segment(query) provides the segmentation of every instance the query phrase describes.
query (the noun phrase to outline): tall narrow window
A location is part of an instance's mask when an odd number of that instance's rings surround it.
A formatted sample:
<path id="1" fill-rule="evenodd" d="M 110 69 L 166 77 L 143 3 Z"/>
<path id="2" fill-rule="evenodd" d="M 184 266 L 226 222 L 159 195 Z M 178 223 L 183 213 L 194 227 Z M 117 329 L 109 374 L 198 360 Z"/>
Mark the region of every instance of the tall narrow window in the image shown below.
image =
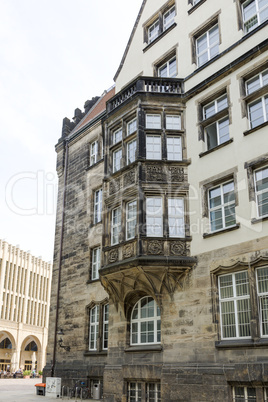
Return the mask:
<path id="1" fill-rule="evenodd" d="M 95 142 L 91 143 L 90 150 L 90 165 L 92 165 L 96 163 L 97 161 L 98 147 L 98 143 L 97 141 L 93 141 Z"/>
<path id="2" fill-rule="evenodd" d="M 255 180 L 255 185 L 256 203 L 257 207 L 258 217 L 268 216 L 268 167 L 266 167 L 256 171 L 254 176 Z"/>
<path id="3" fill-rule="evenodd" d="M 181 161 L 182 159 L 182 152 L 181 141 L 181 137 L 174 137 L 168 136 L 167 139 L 167 159 L 170 160 Z"/>
<path id="4" fill-rule="evenodd" d="M 266 95 L 249 104 L 248 106 L 248 110 L 250 125 L 251 128 L 255 128 L 263 123 L 268 121 L 268 95 Z"/>
<path id="5" fill-rule="evenodd" d="M 268 267 L 262 267 L 264 268 L 259 268 L 256 270 L 257 276 L 257 285 L 259 304 L 260 325 L 261 329 L 261 336 L 268 336 Z"/>
<path id="6" fill-rule="evenodd" d="M 205 128 L 207 147 L 208 150 L 215 148 L 215 147 L 228 141 L 229 139 L 229 117 L 226 117 L 222 119 L 217 121 L 206 127 Z"/>
<path id="7" fill-rule="evenodd" d="M 137 210 L 137 204 L 136 200 L 128 203 L 127 202 L 126 221 L 126 238 L 127 240 L 131 239 L 135 237 L 136 220 Z"/>
<path id="8" fill-rule="evenodd" d="M 161 321 L 160 310 L 156 303 L 152 297 L 145 297 L 140 299 L 133 309 L 131 317 L 131 344 L 153 344 L 161 342 Z"/>
<path id="9" fill-rule="evenodd" d="M 183 198 L 169 198 L 168 201 L 168 212 L 169 232 L 169 236 L 172 237 L 184 237 L 185 235 L 184 214 L 184 202 Z"/>
<path id="10" fill-rule="evenodd" d="M 196 39 L 197 58 L 197 62 L 198 66 L 201 66 L 214 57 L 219 53 L 219 30 L 218 25 L 216 25 L 210 29 L 202 35 Z"/>
<path id="11" fill-rule="evenodd" d="M 103 349 L 108 349 L 108 335 L 109 317 L 109 304 L 105 304 L 103 308 Z"/>
<path id="12" fill-rule="evenodd" d="M 121 166 L 122 154 L 122 149 L 120 148 L 113 152 L 113 171 L 114 173 L 119 170 L 120 170 Z"/>
<path id="13" fill-rule="evenodd" d="M 244 29 L 246 33 L 251 31 L 256 28 L 260 24 L 268 19 L 268 0 L 249 0 L 245 2 L 244 2 L 242 6 L 243 15 Z"/>
<path id="14" fill-rule="evenodd" d="M 147 389 L 147 401 L 150 402 L 161 402 L 161 387 L 160 383 L 148 383 L 147 385 L 146 383 Z"/>
<path id="15" fill-rule="evenodd" d="M 174 5 L 166 12 L 164 14 L 163 22 L 164 30 L 168 29 L 174 22 L 175 14 L 175 5 Z"/>
<path id="16" fill-rule="evenodd" d="M 94 225 L 102 220 L 102 189 L 95 191 L 94 196 Z"/>
<path id="17" fill-rule="evenodd" d="M 113 143 L 115 144 L 121 141 L 122 139 L 122 128 L 121 128 L 117 130 L 113 133 Z"/>
<path id="18" fill-rule="evenodd" d="M 146 135 L 146 158 L 149 159 L 161 160 L 161 136 L 159 135 Z"/>
<path id="19" fill-rule="evenodd" d="M 94 280 L 98 279 L 99 277 L 100 261 L 101 251 L 100 247 L 99 247 L 92 249 L 92 264 L 91 275 L 91 279 Z"/>
<path id="20" fill-rule="evenodd" d="M 153 24 L 149 26 L 148 31 L 148 43 L 150 43 L 158 37 L 160 33 L 159 26 L 159 19 L 153 23 Z"/>
<path id="21" fill-rule="evenodd" d="M 131 135 L 133 133 L 137 130 L 137 120 L 135 117 L 134 119 L 127 123 L 127 135 Z"/>
<path id="22" fill-rule="evenodd" d="M 99 330 L 99 305 L 98 305 L 91 309 L 90 314 L 90 324 L 89 343 L 89 349 L 92 350 L 97 350 L 97 342 Z"/>
<path id="23" fill-rule="evenodd" d="M 154 197 L 152 198 L 147 198 L 146 203 L 146 228 L 147 236 L 152 237 L 162 237 L 163 235 L 163 219 L 162 198 L 160 197 Z"/>
<path id="24" fill-rule="evenodd" d="M 111 244 L 114 245 L 119 243 L 119 237 L 121 230 L 121 209 L 118 207 L 112 211 L 111 233 Z"/>
<path id="25" fill-rule="evenodd" d="M 173 58 L 169 60 L 162 65 L 158 68 L 158 76 L 161 77 L 175 77 L 177 74 L 177 68 L 176 57 L 173 57 Z"/>
<path id="26" fill-rule="evenodd" d="M 250 327 L 251 311 L 249 289 L 249 283 L 247 271 L 219 276 L 219 295 L 220 305 L 221 323 L 222 339 L 233 338 L 250 337 Z"/>
<path id="27" fill-rule="evenodd" d="M 234 182 L 233 181 L 226 183 L 222 184 L 209 190 L 209 211 L 211 230 L 212 232 L 233 226 L 234 226 L 236 222 L 235 213 L 235 203 Z"/>
<path id="28" fill-rule="evenodd" d="M 136 157 L 136 153 L 137 143 L 136 139 L 127 143 L 127 164 L 129 164 L 135 161 Z"/>
<path id="29" fill-rule="evenodd" d="M 127 401 L 130 402 L 140 402 L 142 401 L 141 396 L 141 383 L 137 382 L 129 382 L 128 385 L 128 397 Z"/>

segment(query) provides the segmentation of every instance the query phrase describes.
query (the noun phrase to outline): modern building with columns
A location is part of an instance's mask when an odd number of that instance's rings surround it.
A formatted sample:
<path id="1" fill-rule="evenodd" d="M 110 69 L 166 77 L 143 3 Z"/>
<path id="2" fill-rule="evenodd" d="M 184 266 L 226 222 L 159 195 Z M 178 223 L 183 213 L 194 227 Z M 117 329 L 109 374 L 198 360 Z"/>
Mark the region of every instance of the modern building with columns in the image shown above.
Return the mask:
<path id="1" fill-rule="evenodd" d="M 0 295 L 1 299 L 0 318 L 0 370 L 8 370 L 12 372 L 20 368 L 27 370 L 35 369 L 42 370 L 46 362 L 46 354 L 51 285 L 52 265 L 39 258 L 34 257 L 28 252 L 23 251 L 17 246 L 13 246 L 5 241 L 0 240 Z"/>

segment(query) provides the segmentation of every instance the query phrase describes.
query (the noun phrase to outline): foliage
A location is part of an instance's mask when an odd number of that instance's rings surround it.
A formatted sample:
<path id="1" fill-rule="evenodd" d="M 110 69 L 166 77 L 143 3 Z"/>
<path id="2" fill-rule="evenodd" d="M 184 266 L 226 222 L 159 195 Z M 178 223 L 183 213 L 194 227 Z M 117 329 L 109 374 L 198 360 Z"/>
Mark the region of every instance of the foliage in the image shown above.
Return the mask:
<path id="1" fill-rule="evenodd" d="M 30 376 L 31 372 L 31 370 L 24 370 L 23 373 L 24 378 L 26 376 Z"/>

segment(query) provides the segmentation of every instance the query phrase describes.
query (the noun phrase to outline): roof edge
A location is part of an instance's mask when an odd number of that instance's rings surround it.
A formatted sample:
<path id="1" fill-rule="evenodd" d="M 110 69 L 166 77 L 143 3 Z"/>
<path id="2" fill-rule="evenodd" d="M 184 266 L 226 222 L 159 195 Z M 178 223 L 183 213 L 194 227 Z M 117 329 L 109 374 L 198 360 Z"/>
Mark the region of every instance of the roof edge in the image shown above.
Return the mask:
<path id="1" fill-rule="evenodd" d="M 133 39 L 135 33 L 143 11 L 145 5 L 147 0 L 143 0 L 143 2 L 140 9 L 137 17 L 133 28 L 129 39 L 126 47 L 122 58 L 119 66 L 113 79 L 115 82 L 119 74 L 120 73 L 126 58 L 128 52 Z"/>

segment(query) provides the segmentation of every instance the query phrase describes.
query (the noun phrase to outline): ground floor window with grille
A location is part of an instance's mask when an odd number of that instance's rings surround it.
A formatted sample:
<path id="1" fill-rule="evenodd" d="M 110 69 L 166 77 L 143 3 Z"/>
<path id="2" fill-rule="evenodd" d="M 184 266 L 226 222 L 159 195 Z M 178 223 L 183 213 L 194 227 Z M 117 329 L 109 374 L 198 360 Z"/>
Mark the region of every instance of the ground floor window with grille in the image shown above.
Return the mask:
<path id="1" fill-rule="evenodd" d="M 159 382 L 150 383 L 140 382 L 134 382 L 134 381 L 128 383 L 127 399 L 128 402 L 137 402 L 141 401 L 152 402 L 161 402 L 161 386 Z"/>

